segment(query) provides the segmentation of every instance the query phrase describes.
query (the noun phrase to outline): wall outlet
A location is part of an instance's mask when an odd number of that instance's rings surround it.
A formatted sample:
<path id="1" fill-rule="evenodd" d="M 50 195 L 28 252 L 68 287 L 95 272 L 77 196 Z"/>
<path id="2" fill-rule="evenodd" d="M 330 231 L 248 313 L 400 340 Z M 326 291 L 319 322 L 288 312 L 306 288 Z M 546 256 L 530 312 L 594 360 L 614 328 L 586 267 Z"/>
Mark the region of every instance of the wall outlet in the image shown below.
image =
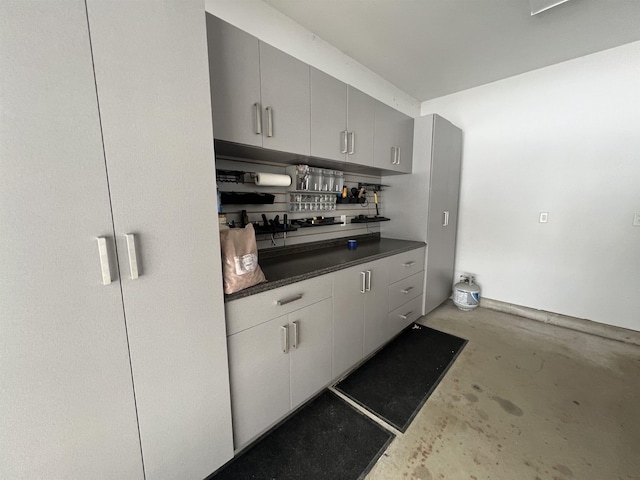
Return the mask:
<path id="1" fill-rule="evenodd" d="M 340 216 L 341 226 L 346 226 L 346 215 L 342 215 Z"/>
<path id="2" fill-rule="evenodd" d="M 548 212 L 541 212 L 539 216 L 539 222 L 542 223 L 547 223 L 548 221 Z"/>
<path id="3" fill-rule="evenodd" d="M 640 213 L 635 213 L 633 221 L 633 226 L 640 226 Z"/>

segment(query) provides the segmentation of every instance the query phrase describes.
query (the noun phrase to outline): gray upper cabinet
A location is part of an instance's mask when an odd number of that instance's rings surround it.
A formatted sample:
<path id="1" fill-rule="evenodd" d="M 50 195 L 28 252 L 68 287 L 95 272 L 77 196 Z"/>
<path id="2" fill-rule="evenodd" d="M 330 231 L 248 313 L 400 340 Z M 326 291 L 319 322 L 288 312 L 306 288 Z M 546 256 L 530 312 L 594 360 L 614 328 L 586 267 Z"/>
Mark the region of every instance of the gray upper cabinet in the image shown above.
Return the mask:
<path id="1" fill-rule="evenodd" d="M 311 90 L 311 156 L 340 161 L 344 161 L 348 150 L 347 111 L 347 85 L 331 76 L 324 73 L 311 66 L 310 72 L 311 78 L 310 86 Z"/>
<path id="2" fill-rule="evenodd" d="M 348 104 L 347 113 L 348 111 L 348 147 L 347 162 L 368 166 L 373 166 L 374 150 L 374 118 L 375 100 L 368 95 L 349 85 L 347 90 Z"/>
<path id="3" fill-rule="evenodd" d="M 209 56 L 209 67 L 214 135 L 216 139 L 305 155 L 310 154 L 310 110 L 309 69 L 308 65 L 260 41 L 252 36 L 207 13 L 207 33 Z"/>
<path id="4" fill-rule="evenodd" d="M 120 2 L 68 0 L 63 7 L 51 1 L 1 3 L 0 57 L 3 67 L 0 89 L 0 143 L 3 149 L 2 175 L 7 181 L 0 193 L 0 221 L 11 235 L 3 236 L 0 254 L 4 274 L 0 279 L 0 383 L 2 390 L 0 425 L 0 478 L 51 478 L 202 479 L 233 456 L 225 326 L 220 262 L 215 197 L 215 169 L 209 99 L 205 32 L 200 1 L 165 1 L 160 9 L 154 1 Z"/>
<path id="5" fill-rule="evenodd" d="M 214 136 L 218 139 L 249 145 L 262 147 L 262 111 L 261 107 L 259 42 L 256 38 L 210 14 L 206 14 L 209 66 Z"/>
<path id="6" fill-rule="evenodd" d="M 375 130 L 374 149 L 374 166 L 382 169 L 395 171 L 403 173 L 411 173 L 412 167 L 413 143 L 413 119 L 390 107 L 376 100 L 375 105 Z"/>
<path id="7" fill-rule="evenodd" d="M 302 62 L 260 41 L 260 67 L 261 81 L 263 146 L 270 149 L 306 155 L 310 155 L 310 115 L 309 66 Z"/>
<path id="8" fill-rule="evenodd" d="M 311 66 L 311 156 L 369 166 L 373 166 L 374 99 L 360 91 L 316 69 Z"/>

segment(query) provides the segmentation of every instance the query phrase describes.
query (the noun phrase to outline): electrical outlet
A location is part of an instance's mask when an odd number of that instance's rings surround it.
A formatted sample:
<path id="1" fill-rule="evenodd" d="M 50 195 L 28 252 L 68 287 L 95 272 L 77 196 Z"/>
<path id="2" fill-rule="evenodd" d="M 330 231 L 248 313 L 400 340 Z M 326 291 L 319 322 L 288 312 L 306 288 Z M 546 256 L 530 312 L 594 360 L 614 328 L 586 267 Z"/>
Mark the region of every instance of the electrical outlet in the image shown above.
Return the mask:
<path id="1" fill-rule="evenodd" d="M 539 222 L 542 223 L 547 223 L 548 221 L 548 212 L 541 212 L 539 216 Z"/>
<path id="2" fill-rule="evenodd" d="M 633 226 L 640 226 L 640 213 L 635 213 L 633 221 Z"/>
<path id="3" fill-rule="evenodd" d="M 341 226 L 346 226 L 346 215 L 342 215 L 340 216 Z"/>

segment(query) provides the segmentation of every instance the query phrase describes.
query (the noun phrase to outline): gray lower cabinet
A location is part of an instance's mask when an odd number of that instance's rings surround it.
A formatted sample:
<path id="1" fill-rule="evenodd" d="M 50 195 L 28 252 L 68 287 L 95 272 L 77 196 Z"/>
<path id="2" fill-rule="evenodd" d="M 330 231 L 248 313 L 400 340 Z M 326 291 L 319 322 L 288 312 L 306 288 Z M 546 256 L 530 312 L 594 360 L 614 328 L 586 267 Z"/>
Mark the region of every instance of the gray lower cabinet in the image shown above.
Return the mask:
<path id="1" fill-rule="evenodd" d="M 215 168 L 208 95 L 205 35 L 200 2 L 168 1 L 159 10 L 153 1 L 131 3 L 70 0 L 63 7 L 51 1 L 1 2 L 0 59 L 3 66 L 0 88 L 0 141 L 3 151 L 0 220 L 6 232 L 0 250 L 0 353 L 0 478 L 116 478 L 137 479 L 204 478 L 232 457 L 233 450 L 222 289 L 220 271 L 215 201 Z M 164 113 L 154 116 L 161 98 Z M 179 161 L 188 152 L 188 168 Z"/>
<path id="2" fill-rule="evenodd" d="M 413 119 L 379 101 L 375 101 L 374 156 L 374 166 L 382 169 L 405 173 L 411 173 L 412 169 L 413 145 Z"/>
<path id="3" fill-rule="evenodd" d="M 370 353 L 385 342 L 388 338 L 385 325 L 388 311 L 388 258 L 338 271 L 333 274 L 334 313 L 333 318 L 334 325 L 333 352 L 333 376 L 337 377 L 344 373 Z"/>
<path id="4" fill-rule="evenodd" d="M 310 113 L 309 66 L 248 34 L 211 15 L 206 13 L 211 95 L 214 135 L 216 139 L 305 155 L 310 154 Z"/>
<path id="5" fill-rule="evenodd" d="M 416 249 L 391 257 L 389 263 L 389 283 L 388 290 L 389 294 L 388 313 L 386 320 L 386 330 L 388 338 L 395 336 L 403 329 L 419 318 L 422 314 L 422 302 L 424 286 L 424 278 L 425 248 Z"/>
<path id="6" fill-rule="evenodd" d="M 331 278 L 327 275 L 227 303 L 228 345 L 234 444 L 236 450 L 243 448 L 247 444 L 329 383 L 332 378 L 331 364 L 332 318 Z M 272 318 L 277 310 L 283 313 Z"/>

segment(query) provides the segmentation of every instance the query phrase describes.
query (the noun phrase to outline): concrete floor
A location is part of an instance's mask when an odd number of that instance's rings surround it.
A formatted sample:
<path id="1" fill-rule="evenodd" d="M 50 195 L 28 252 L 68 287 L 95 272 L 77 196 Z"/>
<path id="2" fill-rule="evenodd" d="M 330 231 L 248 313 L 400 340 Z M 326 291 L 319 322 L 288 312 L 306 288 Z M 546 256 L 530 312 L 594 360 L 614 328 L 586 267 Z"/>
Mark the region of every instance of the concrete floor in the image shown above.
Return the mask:
<path id="1" fill-rule="evenodd" d="M 366 478 L 370 480 L 418 480 L 463 479 L 478 480 L 621 480 L 640 479 L 640 347 L 601 338 L 495 311 L 479 308 L 471 312 L 461 312 L 449 302 L 419 321 L 425 325 L 468 339 L 469 343 L 404 435 L 400 433 Z"/>

